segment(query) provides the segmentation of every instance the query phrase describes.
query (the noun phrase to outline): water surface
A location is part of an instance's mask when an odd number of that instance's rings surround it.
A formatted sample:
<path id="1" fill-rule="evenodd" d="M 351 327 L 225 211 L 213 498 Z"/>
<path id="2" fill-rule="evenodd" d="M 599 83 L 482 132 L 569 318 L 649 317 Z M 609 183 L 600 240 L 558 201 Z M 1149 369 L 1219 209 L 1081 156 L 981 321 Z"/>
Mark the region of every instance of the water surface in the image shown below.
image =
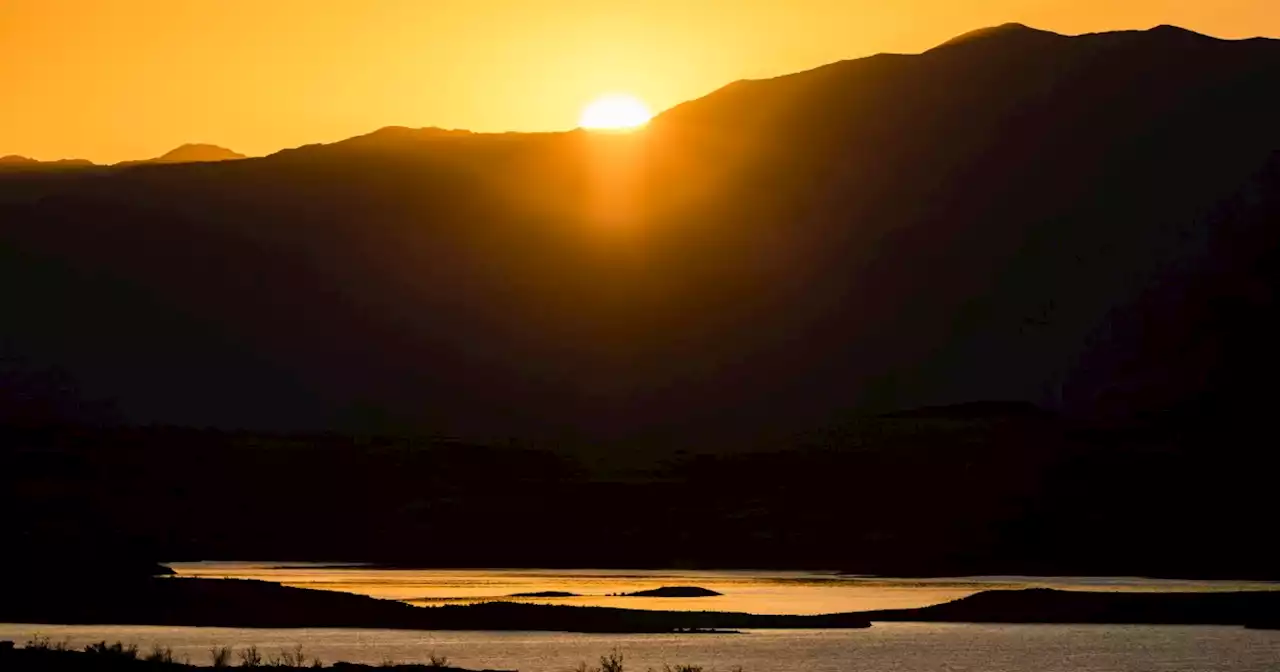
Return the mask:
<path id="1" fill-rule="evenodd" d="M 78 647 L 99 640 L 135 642 L 144 650 L 156 643 L 173 647 L 177 658 L 208 666 L 210 646 L 257 646 L 268 656 L 302 643 L 305 652 L 328 662 L 424 662 L 431 653 L 448 656 L 452 664 L 472 669 L 505 669 L 526 672 L 569 672 L 581 662 L 594 663 L 601 654 L 616 648 L 623 654 L 628 671 L 679 663 L 706 666 L 708 672 L 727 672 L 740 665 L 744 672 L 1275 672 L 1280 664 L 1280 632 L 1213 626 L 1074 626 L 883 623 L 866 630 L 751 631 L 740 635 L 613 635 L 508 632 L 502 633 L 311 629 L 253 629 L 96 626 L 0 625 L 0 638 L 22 642 L 38 633 Z"/>

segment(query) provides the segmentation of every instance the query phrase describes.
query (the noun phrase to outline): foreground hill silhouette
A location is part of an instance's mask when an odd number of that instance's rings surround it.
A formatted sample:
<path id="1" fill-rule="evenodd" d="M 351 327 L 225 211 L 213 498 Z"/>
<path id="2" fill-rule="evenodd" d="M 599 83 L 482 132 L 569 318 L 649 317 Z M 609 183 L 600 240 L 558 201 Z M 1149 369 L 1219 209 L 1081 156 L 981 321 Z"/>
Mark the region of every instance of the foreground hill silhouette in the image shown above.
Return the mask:
<path id="1" fill-rule="evenodd" d="M 269 478 L 249 498 L 283 506 L 358 493 L 342 503 L 419 532 L 446 528 L 472 543 L 447 551 L 458 556 L 498 548 L 446 514 L 451 506 L 525 537 L 548 533 L 571 543 L 570 519 L 600 544 L 561 552 L 627 558 L 875 567 L 986 566 L 994 559 L 1037 555 L 1036 568 L 1159 564 L 1160 571 L 1253 572 L 1276 566 L 1252 524 L 1275 514 L 1265 475 L 1275 472 L 1270 414 L 1275 401 L 1280 172 L 1280 42 L 1222 41 L 1173 28 L 1067 37 L 1015 25 L 968 35 L 920 55 L 880 55 L 769 80 L 739 82 L 661 114 L 641 134 L 487 134 L 398 128 L 258 159 L 0 176 L 0 419 L 12 425 L 169 425 L 314 433 L 256 457 L 248 434 L 194 437 L 159 448 L 166 429 L 31 436 L 14 445 L 57 448 L 22 460 L 146 464 L 158 454 L 219 469 L 217 444 L 288 474 L 292 447 L 326 445 L 315 433 L 454 436 L 477 442 L 551 446 L 599 457 L 655 446 L 728 452 L 806 446 L 809 452 L 679 460 L 641 488 L 629 473 L 580 474 L 569 460 L 530 476 L 503 472 L 508 493 L 473 480 L 424 494 L 413 487 L 423 472 L 389 468 L 374 458 L 435 462 L 404 445 L 365 457 L 335 451 L 307 461 L 330 490 Z M 145 482 L 167 509 L 92 490 L 73 506 L 148 529 L 183 530 L 181 511 L 245 522 L 186 533 L 220 550 L 276 545 L 262 508 L 218 513 Z M 408 537 L 344 531 L 384 559 L 433 560 Z M 972 417 L 874 417 L 884 412 L 991 401 Z M 555 490 L 556 478 L 576 484 L 543 506 L 533 495 Z M 219 482 L 185 467 L 182 475 L 215 493 Z M 115 457 L 92 454 L 92 445 L 122 445 Z M 85 472 L 54 473 L 52 479 L 76 484 Z M 51 492 L 19 487 L 14 497 Z"/>

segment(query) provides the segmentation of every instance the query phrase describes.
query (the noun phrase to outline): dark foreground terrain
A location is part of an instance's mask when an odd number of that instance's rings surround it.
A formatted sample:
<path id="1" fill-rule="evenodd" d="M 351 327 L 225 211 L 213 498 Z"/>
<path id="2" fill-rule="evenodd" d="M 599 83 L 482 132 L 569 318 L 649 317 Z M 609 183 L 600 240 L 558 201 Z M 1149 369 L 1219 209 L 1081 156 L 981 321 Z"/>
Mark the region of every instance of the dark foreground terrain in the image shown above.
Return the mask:
<path id="1" fill-rule="evenodd" d="M 120 645 L 96 644 L 81 652 L 53 646 L 30 646 L 15 648 L 12 642 L 0 642 L 0 670 L 7 672 L 177 672 L 210 668 L 173 660 L 170 652 L 158 650 L 148 654 Z M 335 672 L 365 672 L 376 669 L 391 672 L 418 672 L 428 670 L 439 672 L 470 672 L 462 668 L 451 667 L 445 662 L 426 664 L 401 664 L 376 666 L 339 662 L 327 665 L 317 660 L 308 661 L 301 657 L 282 666 L 290 667 L 331 670 Z M 227 661 L 228 665 L 237 664 L 244 661 Z M 260 663 L 254 666 L 267 666 Z M 498 672 L 486 670 L 481 672 Z"/>

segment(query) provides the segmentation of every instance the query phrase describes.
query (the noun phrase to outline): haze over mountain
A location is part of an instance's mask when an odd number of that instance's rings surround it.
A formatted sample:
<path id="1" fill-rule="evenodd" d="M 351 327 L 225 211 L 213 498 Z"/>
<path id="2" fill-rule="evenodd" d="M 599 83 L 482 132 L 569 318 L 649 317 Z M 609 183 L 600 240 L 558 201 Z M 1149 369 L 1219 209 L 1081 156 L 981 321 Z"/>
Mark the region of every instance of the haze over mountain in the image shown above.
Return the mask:
<path id="1" fill-rule="evenodd" d="M 768 80 L 739 82 L 663 113 L 636 135 L 566 133 L 489 135 L 395 128 L 257 159 L 0 180 L 0 260 L 6 393 L 23 404 L 13 416 L 271 429 L 377 428 L 466 436 L 653 441 L 778 437 L 835 425 L 850 414 L 984 400 L 1026 401 L 1074 417 L 1104 419 L 1167 413 L 1225 421 L 1270 407 L 1276 366 L 1274 307 L 1280 172 L 1280 43 L 1268 40 L 1223 41 L 1173 28 L 1069 37 L 1013 25 L 968 34 L 921 55 L 880 55 Z"/>

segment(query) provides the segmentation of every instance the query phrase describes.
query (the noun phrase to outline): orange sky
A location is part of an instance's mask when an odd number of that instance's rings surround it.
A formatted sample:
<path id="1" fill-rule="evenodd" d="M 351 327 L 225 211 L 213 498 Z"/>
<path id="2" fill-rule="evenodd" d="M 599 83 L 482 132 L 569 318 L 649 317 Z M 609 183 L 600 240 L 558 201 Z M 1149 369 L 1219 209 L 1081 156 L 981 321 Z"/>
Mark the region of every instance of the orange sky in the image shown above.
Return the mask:
<path id="1" fill-rule="evenodd" d="M 646 0 L 640 2 L 565 0 L 0 0 L 0 154 L 21 154 L 41 159 L 86 158 L 101 162 L 156 156 L 184 142 L 211 142 L 254 156 L 306 143 L 335 141 L 389 125 L 457 127 L 481 131 L 566 129 L 575 126 L 582 107 L 595 96 L 614 91 L 635 93 L 657 111 L 739 79 L 767 77 L 884 51 L 919 52 L 969 29 L 1013 21 L 1070 34 L 1172 23 L 1222 37 L 1280 36 L 1280 2 L 1273 0 Z"/>

